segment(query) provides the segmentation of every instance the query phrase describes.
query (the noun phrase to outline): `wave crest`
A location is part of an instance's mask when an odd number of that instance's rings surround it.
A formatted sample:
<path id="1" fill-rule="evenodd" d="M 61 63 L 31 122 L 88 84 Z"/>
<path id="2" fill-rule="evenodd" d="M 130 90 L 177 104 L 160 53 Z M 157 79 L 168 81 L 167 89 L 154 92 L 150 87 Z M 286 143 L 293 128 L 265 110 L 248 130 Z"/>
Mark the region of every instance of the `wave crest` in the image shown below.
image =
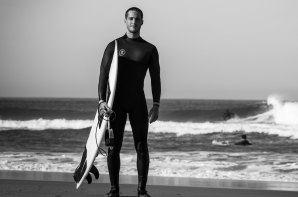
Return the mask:
<path id="1" fill-rule="evenodd" d="M 149 126 L 149 132 L 160 133 L 174 133 L 179 136 L 190 134 L 192 135 L 205 134 L 217 132 L 223 132 L 230 133 L 238 131 L 250 133 L 249 132 L 265 133 L 271 135 L 278 135 L 284 137 L 289 137 L 298 138 L 298 127 L 295 125 L 287 125 L 273 124 L 255 123 L 246 121 L 228 122 L 224 122 L 212 123 L 208 122 L 204 123 L 187 123 L 165 122 L 159 121 Z M 127 126 L 127 131 L 130 128 Z"/>
<path id="2" fill-rule="evenodd" d="M 273 96 L 270 96 L 267 101 L 268 105 L 272 106 L 273 107 L 272 112 L 275 122 L 279 124 L 296 125 L 298 125 L 298 103 L 296 102 L 285 102 L 281 100 L 281 98 Z"/>
<path id="3" fill-rule="evenodd" d="M 35 130 L 58 129 L 81 129 L 86 128 L 91 126 L 93 122 L 92 120 L 76 120 L 56 119 L 51 120 L 39 118 L 41 119 L 36 119 L 24 121 L 16 120 L 0 120 L 0 130 L 22 129 Z"/>

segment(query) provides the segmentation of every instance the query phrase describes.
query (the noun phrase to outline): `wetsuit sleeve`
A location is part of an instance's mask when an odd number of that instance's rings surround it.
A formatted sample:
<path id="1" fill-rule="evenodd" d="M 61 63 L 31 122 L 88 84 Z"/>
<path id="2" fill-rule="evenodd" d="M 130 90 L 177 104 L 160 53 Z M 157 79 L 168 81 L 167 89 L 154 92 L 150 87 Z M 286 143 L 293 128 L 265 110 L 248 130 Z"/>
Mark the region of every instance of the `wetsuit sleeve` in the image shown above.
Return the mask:
<path id="1" fill-rule="evenodd" d="M 153 98 L 153 102 L 159 103 L 160 102 L 161 90 L 160 70 L 159 57 L 159 55 L 156 47 L 154 47 L 152 53 L 152 55 L 149 67 L 149 71 L 151 79 L 151 86 Z"/>
<path id="2" fill-rule="evenodd" d="M 99 100 L 107 101 L 106 100 L 107 86 L 108 84 L 109 72 L 113 56 L 115 46 L 115 42 L 114 41 L 110 43 L 109 43 L 104 52 L 104 54 L 101 63 L 99 79 L 98 88 L 98 94 Z"/>

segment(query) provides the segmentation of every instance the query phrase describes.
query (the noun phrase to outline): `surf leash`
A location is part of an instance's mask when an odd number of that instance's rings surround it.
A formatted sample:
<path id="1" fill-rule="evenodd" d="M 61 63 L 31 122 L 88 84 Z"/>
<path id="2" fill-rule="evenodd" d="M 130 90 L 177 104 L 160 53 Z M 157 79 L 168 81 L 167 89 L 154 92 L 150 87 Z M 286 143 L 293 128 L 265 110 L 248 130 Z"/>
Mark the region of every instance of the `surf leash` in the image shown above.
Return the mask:
<path id="1" fill-rule="evenodd" d="M 110 108 L 104 109 L 100 109 L 100 104 L 99 104 L 97 109 L 98 111 L 98 118 L 96 130 L 95 135 L 96 142 L 98 149 L 98 153 L 99 153 L 104 156 L 107 156 L 108 154 L 104 149 L 100 147 L 97 137 L 98 128 L 100 128 L 100 126 L 103 120 L 107 121 L 108 125 L 107 131 L 109 132 L 109 137 L 113 137 L 114 138 L 113 134 L 113 130 L 110 127 L 110 121 L 113 121 L 116 117 L 116 113 Z M 111 147 L 110 145 L 109 147 Z"/>

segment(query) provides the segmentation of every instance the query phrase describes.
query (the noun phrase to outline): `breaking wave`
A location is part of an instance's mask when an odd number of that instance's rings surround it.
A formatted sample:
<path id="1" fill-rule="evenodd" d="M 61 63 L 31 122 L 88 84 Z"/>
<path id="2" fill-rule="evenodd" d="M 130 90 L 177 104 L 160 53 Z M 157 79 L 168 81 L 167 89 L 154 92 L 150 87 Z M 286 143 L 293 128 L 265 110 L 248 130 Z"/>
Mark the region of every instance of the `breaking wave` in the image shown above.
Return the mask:
<path id="1" fill-rule="evenodd" d="M 158 121 L 149 125 L 149 132 L 160 133 L 176 133 L 178 136 L 188 134 L 203 134 L 217 132 L 233 132 L 241 130 L 247 132 L 257 132 L 271 134 L 275 134 L 281 136 L 290 136 L 294 138 L 298 138 L 298 102 L 285 102 L 276 97 L 268 97 L 267 101 L 268 109 L 267 111 L 253 116 L 242 118 L 234 118 L 227 121 L 220 121 L 197 123 L 199 122 L 186 122 L 164 121 Z M 55 119 L 51 120 L 47 119 L 35 119 L 33 120 L 22 121 L 16 120 L 0 120 L 0 129 L 3 130 L 22 129 L 33 130 L 58 129 L 81 129 L 91 127 L 93 120 L 77 120 Z M 131 132 L 131 128 L 129 122 L 127 122 L 125 129 Z"/>
<path id="2" fill-rule="evenodd" d="M 0 120 L 0 130 L 24 129 L 31 130 L 36 130 L 57 129 L 80 129 L 84 128 L 89 127 L 92 125 L 93 121 L 91 120 L 76 120 L 56 119 L 51 120 L 45 119 L 35 119 L 33 120 L 22 121 L 18 120 Z"/>

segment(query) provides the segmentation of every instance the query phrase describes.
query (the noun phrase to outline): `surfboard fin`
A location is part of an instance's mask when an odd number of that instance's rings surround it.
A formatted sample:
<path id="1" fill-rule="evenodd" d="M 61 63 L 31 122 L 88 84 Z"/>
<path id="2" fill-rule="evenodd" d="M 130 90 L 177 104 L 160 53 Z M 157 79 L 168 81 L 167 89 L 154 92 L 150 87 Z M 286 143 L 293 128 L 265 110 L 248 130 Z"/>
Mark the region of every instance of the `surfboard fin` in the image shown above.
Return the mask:
<path id="1" fill-rule="evenodd" d="M 90 184 L 92 183 L 92 178 L 90 173 L 88 173 L 87 177 L 86 175 L 86 179 L 89 185 Z"/>
<path id="2" fill-rule="evenodd" d="M 83 153 L 81 161 L 79 165 L 75 170 L 73 177 L 76 183 L 78 183 L 81 179 L 86 169 L 86 162 L 87 150 L 85 146 L 85 149 Z"/>
<path id="3" fill-rule="evenodd" d="M 92 166 L 90 170 L 91 173 L 88 173 L 86 177 L 86 179 L 89 185 L 90 184 L 92 183 L 92 179 L 91 172 L 95 177 L 97 180 L 99 177 L 99 172 L 97 168 L 93 165 Z"/>
<path id="4" fill-rule="evenodd" d="M 99 172 L 97 168 L 96 168 L 93 164 L 90 170 L 90 171 L 95 177 L 97 180 L 99 177 Z"/>

